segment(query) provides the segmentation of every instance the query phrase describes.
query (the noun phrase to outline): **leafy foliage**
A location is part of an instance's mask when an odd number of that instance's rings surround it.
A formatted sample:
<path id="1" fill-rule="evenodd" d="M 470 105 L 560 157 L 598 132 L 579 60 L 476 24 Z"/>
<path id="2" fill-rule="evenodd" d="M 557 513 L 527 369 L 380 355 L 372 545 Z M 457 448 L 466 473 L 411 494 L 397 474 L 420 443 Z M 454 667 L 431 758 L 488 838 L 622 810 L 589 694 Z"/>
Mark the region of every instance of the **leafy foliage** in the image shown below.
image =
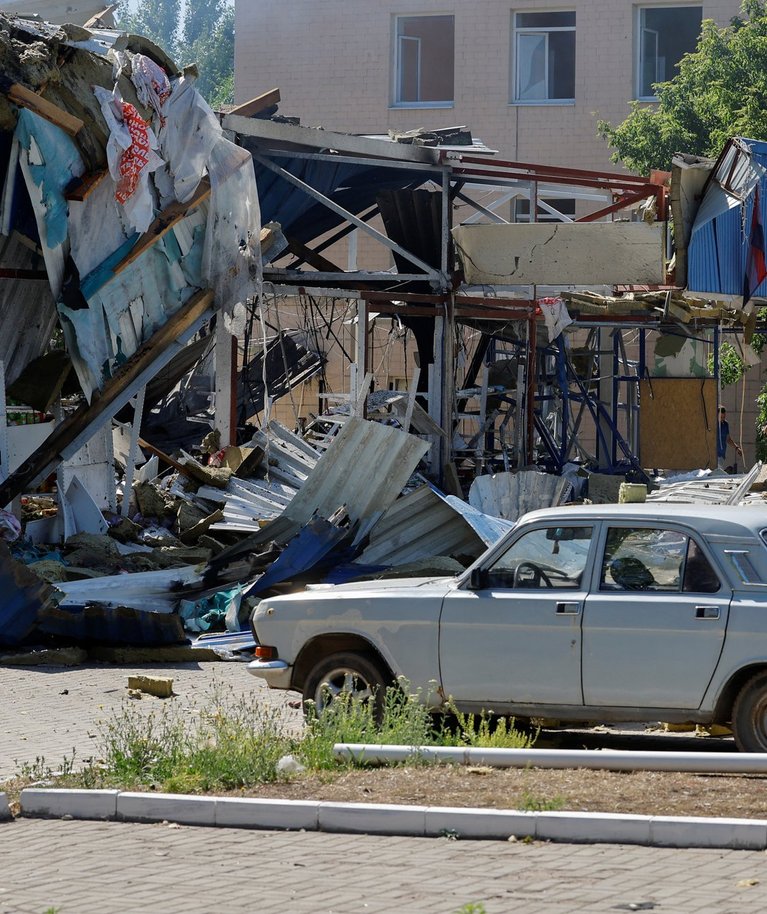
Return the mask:
<path id="1" fill-rule="evenodd" d="M 657 107 L 632 101 L 631 112 L 625 121 L 616 127 L 602 120 L 597 130 L 614 150 L 613 160 L 622 162 L 633 171 L 644 174 L 655 168 L 667 169 L 674 153 L 680 151 L 716 157 L 727 139 L 733 136 L 744 136 L 767 141 L 767 0 L 744 0 L 741 16 L 734 18 L 729 26 L 720 29 L 712 20 L 704 20 L 697 50 L 684 56 L 674 79 L 656 85 Z"/>
<path id="2" fill-rule="evenodd" d="M 740 380 L 746 369 L 742 359 L 736 349 L 729 343 L 725 341 L 720 345 L 719 358 L 720 381 L 723 388 L 729 386 Z M 713 374 L 713 352 L 709 358 L 709 372 Z"/>
<path id="3" fill-rule="evenodd" d="M 181 13 L 181 0 L 140 0 L 132 9 L 127 0 L 120 0 L 117 13 L 118 26 L 130 32 L 146 36 L 168 53 L 181 66 L 197 64 L 199 72 L 197 88 L 213 107 L 232 102 L 234 95 L 234 7 L 225 0 L 198 0 L 187 3 L 183 17 Z"/>

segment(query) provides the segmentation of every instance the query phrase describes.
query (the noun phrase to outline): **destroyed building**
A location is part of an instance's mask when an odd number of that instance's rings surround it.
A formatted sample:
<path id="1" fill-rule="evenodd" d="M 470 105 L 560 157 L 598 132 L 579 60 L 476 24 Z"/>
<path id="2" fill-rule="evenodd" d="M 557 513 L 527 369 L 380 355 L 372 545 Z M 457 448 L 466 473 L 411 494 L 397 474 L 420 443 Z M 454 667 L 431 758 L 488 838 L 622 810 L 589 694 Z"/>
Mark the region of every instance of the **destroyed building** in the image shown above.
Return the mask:
<path id="1" fill-rule="evenodd" d="M 255 600 L 281 589 L 382 574 L 459 572 L 527 510 L 580 497 L 615 501 L 622 480 L 648 481 L 647 468 L 714 468 L 718 349 L 723 331 L 752 327 L 753 319 L 718 288 L 699 287 L 697 297 L 684 297 L 683 258 L 694 270 L 699 233 L 677 248 L 676 275 L 670 257 L 668 217 L 692 226 L 697 203 L 684 184 L 689 174 L 722 188 L 714 162 L 647 178 L 506 161 L 462 127 L 389 136 L 360 136 L 307 127 L 274 113 L 281 94 L 275 89 L 218 117 L 195 91 L 193 69 L 181 72 L 160 50 L 136 35 L 0 16 L 5 81 L 0 98 L 0 148 L 3 152 L 0 378 L 0 458 L 4 540 L 0 569 L 13 595 L 0 614 L 0 639 L 11 646 L 33 639 L 165 643 L 226 627 L 217 644 L 248 645 L 242 625 Z M 512 224 L 501 215 L 500 202 L 522 189 L 532 199 L 562 186 L 589 206 L 586 215 L 554 224 Z M 370 341 L 396 332 L 411 363 L 397 384 L 379 384 L 382 363 Z M 670 409 L 690 420 L 670 451 L 658 451 Z M 740 163 L 749 175 L 760 152 L 745 142 Z M 745 482 L 722 483 L 723 499 L 743 497 Z M 383 265 L 377 251 L 391 252 L 395 268 Z M 334 390 L 325 384 L 333 360 Z"/>

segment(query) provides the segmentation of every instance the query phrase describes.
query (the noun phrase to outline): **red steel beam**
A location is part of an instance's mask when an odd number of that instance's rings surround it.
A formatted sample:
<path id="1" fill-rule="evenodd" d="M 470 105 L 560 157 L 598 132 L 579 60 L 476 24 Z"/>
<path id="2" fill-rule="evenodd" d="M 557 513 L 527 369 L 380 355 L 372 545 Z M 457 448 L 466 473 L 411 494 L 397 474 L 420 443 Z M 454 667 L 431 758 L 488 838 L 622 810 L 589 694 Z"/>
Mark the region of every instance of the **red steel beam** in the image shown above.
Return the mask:
<path id="1" fill-rule="evenodd" d="M 637 203 L 646 198 L 649 194 L 634 192 L 623 193 L 613 204 L 608 206 L 580 218 L 574 221 L 581 222 L 592 222 L 611 214 L 633 204 Z"/>
<path id="2" fill-rule="evenodd" d="M 462 163 L 485 166 L 484 170 L 492 174 L 492 169 L 499 168 L 525 173 L 531 179 L 542 176 L 551 179 L 552 177 L 569 178 L 569 182 L 565 181 L 562 183 L 575 183 L 579 180 L 597 180 L 605 184 L 621 187 L 632 186 L 636 187 L 648 185 L 652 182 L 646 177 L 617 173 L 596 171 L 495 159 L 489 160 L 485 158 L 466 156 L 460 156 L 459 164 L 453 164 L 453 160 L 448 160 L 455 171 L 463 168 Z M 446 159 L 444 151 L 442 155 Z"/>

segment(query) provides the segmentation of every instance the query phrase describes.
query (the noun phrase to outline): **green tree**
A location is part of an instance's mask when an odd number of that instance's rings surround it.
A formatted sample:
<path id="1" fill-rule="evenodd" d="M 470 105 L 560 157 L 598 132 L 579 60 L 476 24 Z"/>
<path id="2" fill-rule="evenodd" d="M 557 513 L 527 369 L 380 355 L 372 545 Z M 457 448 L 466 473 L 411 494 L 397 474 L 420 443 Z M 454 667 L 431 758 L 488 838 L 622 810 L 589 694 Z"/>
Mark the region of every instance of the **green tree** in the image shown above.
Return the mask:
<path id="1" fill-rule="evenodd" d="M 131 8 L 127 0 L 120 0 L 117 12 L 118 27 L 130 32 L 146 36 L 168 53 L 180 67 L 195 63 L 199 69 L 198 89 L 213 107 L 232 102 L 234 94 L 234 7 L 225 0 L 188 0 L 182 17 L 180 0 L 141 0 Z"/>
<path id="2" fill-rule="evenodd" d="M 674 153 L 682 151 L 716 158 L 728 138 L 739 135 L 767 141 L 767 3 L 763 0 L 744 0 L 741 15 L 733 19 L 728 27 L 720 28 L 711 20 L 704 20 L 696 52 L 685 55 L 679 65 L 679 72 L 673 79 L 656 85 L 657 105 L 632 101 L 630 115 L 618 127 L 601 120 L 597 130 L 614 150 L 612 158 L 637 173 L 646 174 L 653 168 L 667 169 Z"/>

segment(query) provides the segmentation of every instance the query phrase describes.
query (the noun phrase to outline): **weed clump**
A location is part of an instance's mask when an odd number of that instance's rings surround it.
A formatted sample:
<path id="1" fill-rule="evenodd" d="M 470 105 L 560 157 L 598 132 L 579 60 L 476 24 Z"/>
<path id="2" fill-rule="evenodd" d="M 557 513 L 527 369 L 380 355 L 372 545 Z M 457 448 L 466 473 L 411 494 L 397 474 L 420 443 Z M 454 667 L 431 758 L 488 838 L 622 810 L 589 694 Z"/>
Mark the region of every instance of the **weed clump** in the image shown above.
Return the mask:
<path id="1" fill-rule="evenodd" d="M 302 771 L 280 771 L 279 759 L 292 754 L 309 774 L 366 765 L 365 757 L 338 759 L 333 749 L 336 743 L 368 743 L 412 746 L 528 747 L 535 739 L 516 730 L 513 721 L 486 713 L 478 715 L 460 714 L 449 701 L 443 714 L 433 714 L 419 692 L 411 692 L 408 682 L 403 679 L 386 691 L 382 705 L 341 694 L 325 705 L 321 715 L 310 702 L 306 702 L 306 726 L 298 733 L 281 718 L 279 708 L 233 696 L 217 686 L 202 706 L 189 708 L 170 701 L 148 711 L 128 700 L 99 726 L 97 756 L 78 769 L 72 754 L 56 773 L 41 758 L 19 770 L 24 781 L 52 780 L 89 788 L 151 789 L 178 793 L 229 792 L 302 776 Z M 426 764 L 423 756 L 416 752 L 406 764 Z"/>

